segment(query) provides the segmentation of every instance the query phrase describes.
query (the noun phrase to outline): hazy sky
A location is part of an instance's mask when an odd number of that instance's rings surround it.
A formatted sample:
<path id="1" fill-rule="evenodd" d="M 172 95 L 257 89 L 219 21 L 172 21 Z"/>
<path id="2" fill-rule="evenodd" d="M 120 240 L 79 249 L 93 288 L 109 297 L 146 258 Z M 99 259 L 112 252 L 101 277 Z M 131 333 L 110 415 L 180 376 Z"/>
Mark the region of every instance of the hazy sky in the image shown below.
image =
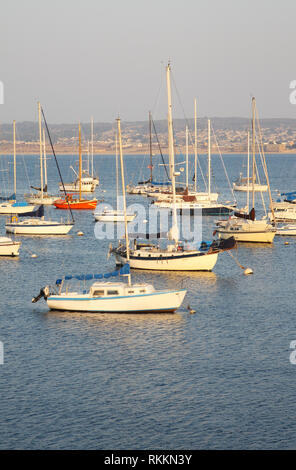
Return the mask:
<path id="1" fill-rule="evenodd" d="M 250 94 L 256 95 L 260 117 L 296 117 L 296 106 L 289 103 L 289 83 L 296 78 L 295 54 L 296 0 L 63 0 L 1 0 L 0 33 L 0 80 L 4 83 L 5 103 L 0 106 L 0 122 L 35 120 L 37 115 L 36 101 L 41 100 L 49 122 L 61 123 L 66 122 L 89 121 L 91 114 L 96 121 L 112 122 L 119 112 L 123 120 L 147 120 L 148 110 L 153 109 L 155 119 L 166 118 L 164 66 L 171 59 L 174 82 L 187 118 L 193 116 L 193 99 L 197 98 L 199 116 L 250 116 Z M 182 108 L 174 93 L 174 117 L 183 117 Z M 156 105 L 161 82 L 161 101 Z"/>

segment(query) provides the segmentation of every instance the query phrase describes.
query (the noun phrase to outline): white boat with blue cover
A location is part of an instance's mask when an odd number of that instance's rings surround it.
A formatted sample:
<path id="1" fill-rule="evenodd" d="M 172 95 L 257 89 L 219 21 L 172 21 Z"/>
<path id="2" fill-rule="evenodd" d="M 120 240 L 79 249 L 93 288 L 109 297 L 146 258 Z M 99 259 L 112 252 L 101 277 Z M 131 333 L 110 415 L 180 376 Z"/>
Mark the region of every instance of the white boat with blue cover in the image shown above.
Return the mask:
<path id="1" fill-rule="evenodd" d="M 153 285 L 145 283 L 137 283 L 113 282 L 107 281 L 104 279 L 120 275 L 129 276 L 130 270 L 128 263 L 119 270 L 105 274 L 92 274 L 73 276 L 66 276 L 62 279 L 58 279 L 54 287 L 48 286 L 40 290 L 39 295 L 31 300 L 34 304 L 42 297 L 44 297 L 50 310 L 56 310 L 97 313 L 174 313 L 181 305 L 186 294 L 186 289 L 173 290 L 155 290 Z M 97 281 L 93 283 L 89 290 L 83 290 L 78 293 L 77 289 L 71 290 L 66 283 L 73 280 L 83 281 L 87 281 L 92 279 L 103 279 L 102 283 Z M 66 286 L 65 293 L 61 290 Z"/>

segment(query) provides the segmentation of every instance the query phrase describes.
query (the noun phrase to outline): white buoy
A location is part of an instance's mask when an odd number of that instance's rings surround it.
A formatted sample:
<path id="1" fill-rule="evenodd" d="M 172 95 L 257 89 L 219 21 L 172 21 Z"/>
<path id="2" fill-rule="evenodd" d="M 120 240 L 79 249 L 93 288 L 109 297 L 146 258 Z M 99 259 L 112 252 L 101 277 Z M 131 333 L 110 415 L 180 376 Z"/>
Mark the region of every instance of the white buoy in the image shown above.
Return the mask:
<path id="1" fill-rule="evenodd" d="M 244 274 L 246 275 L 250 275 L 253 274 L 253 270 L 251 268 L 247 268 L 244 270 Z"/>
<path id="2" fill-rule="evenodd" d="M 33 253 L 31 256 L 33 258 L 37 258 L 37 255 Z"/>
<path id="3" fill-rule="evenodd" d="M 285 245 L 289 245 L 289 242 L 287 241 L 286 240 Z"/>
<path id="4" fill-rule="evenodd" d="M 81 231 L 78 231 L 77 234 L 78 236 L 82 236 L 85 234 Z"/>

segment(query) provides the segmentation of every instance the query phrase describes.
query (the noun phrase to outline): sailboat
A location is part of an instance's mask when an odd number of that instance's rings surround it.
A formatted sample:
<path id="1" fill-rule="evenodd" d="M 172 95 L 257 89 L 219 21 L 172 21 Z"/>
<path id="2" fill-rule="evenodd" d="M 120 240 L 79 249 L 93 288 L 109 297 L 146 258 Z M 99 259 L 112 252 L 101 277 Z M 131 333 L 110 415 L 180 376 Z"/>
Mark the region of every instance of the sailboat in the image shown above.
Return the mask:
<path id="1" fill-rule="evenodd" d="M 129 246 L 127 220 L 125 216 L 125 234 L 127 254 L 127 262 L 124 267 L 117 271 L 105 274 L 95 274 L 75 276 L 66 276 L 56 281 L 56 293 L 52 287 L 47 286 L 41 289 L 39 295 L 32 299 L 33 303 L 37 302 L 40 298 L 44 297 L 49 308 L 54 310 L 107 313 L 174 313 L 181 305 L 187 292 L 185 289 L 173 290 L 156 290 L 152 284 L 144 283 L 132 283 L 129 264 Z M 127 276 L 128 283 L 111 281 L 94 282 L 88 291 L 83 291 L 82 293 L 72 292 L 67 288 L 65 292 L 61 292 L 66 280 L 74 279 L 85 280 L 110 278 L 118 275 Z M 117 119 L 118 132 L 120 151 L 121 175 L 124 206 L 124 214 L 126 214 L 125 184 L 121 136 L 120 119 Z"/>
<path id="2" fill-rule="evenodd" d="M 193 191 L 189 192 L 188 177 L 188 139 L 186 144 L 187 164 L 186 176 L 187 178 L 186 189 L 183 193 L 179 193 L 176 202 L 176 209 L 179 211 L 186 210 L 193 214 L 195 209 L 201 210 L 202 215 L 226 215 L 234 211 L 232 205 L 223 204 L 218 202 L 218 193 L 213 193 L 211 185 L 211 121 L 208 119 L 208 192 L 195 192 Z M 173 204 L 173 198 L 172 194 L 167 194 L 169 195 L 157 199 L 154 203 L 157 207 L 165 209 L 171 209 Z"/>
<path id="3" fill-rule="evenodd" d="M 230 218 L 228 221 L 218 222 L 218 227 L 215 231 L 220 239 L 225 239 L 232 235 L 237 242 L 273 243 L 276 232 L 274 225 L 269 222 L 266 218 L 262 218 L 256 221 L 255 212 L 255 172 L 256 168 L 255 153 L 255 141 L 256 137 L 255 133 L 256 103 L 254 96 L 252 99 L 252 189 L 252 208 L 249 213 L 249 190 L 247 193 L 247 206 L 246 211 L 235 213 L 233 218 Z M 264 154 L 263 154 L 264 170 L 267 182 L 270 201 L 272 206 L 272 201 L 268 175 Z M 272 215 L 273 221 L 275 220 L 273 208 L 272 209 Z M 249 136 L 248 138 L 248 150 L 249 148 Z M 249 182 L 249 175 L 247 180 Z"/>
<path id="4" fill-rule="evenodd" d="M 211 244 L 207 250 L 186 249 L 183 243 L 179 241 L 179 230 L 177 224 L 176 195 L 175 182 L 176 172 L 175 172 L 173 132 L 172 110 L 171 95 L 170 72 L 170 63 L 166 68 L 168 103 L 168 131 L 169 159 L 170 177 L 172 184 L 173 197 L 172 210 L 172 226 L 167 237 L 174 243 L 168 243 L 166 247 L 162 249 L 160 246 L 153 244 L 144 245 L 136 243 L 133 249 L 129 249 L 120 244 L 117 248 L 110 248 L 110 252 L 115 256 L 116 264 L 123 265 L 129 260 L 131 268 L 149 270 L 174 271 L 211 271 L 214 267 L 217 261 L 219 253 L 228 249 L 232 249 L 235 245 L 233 238 L 223 245 Z"/>
<path id="5" fill-rule="evenodd" d="M 21 235 L 67 235 L 74 225 L 74 221 L 70 222 L 60 222 L 53 220 L 46 220 L 44 216 L 38 217 L 26 218 L 23 220 L 19 220 L 16 216 L 12 216 L 10 220 L 6 222 L 6 232 Z M 40 103 L 38 103 L 39 129 L 40 157 L 41 186 L 41 201 L 43 198 L 43 180 L 42 161 L 43 151 L 42 147 L 44 142 L 44 133 L 43 136 L 43 143 L 42 139 L 41 108 Z"/>
<path id="6" fill-rule="evenodd" d="M 149 110 L 149 146 L 150 162 L 147 168 L 151 171 L 148 179 L 144 181 L 139 181 L 137 185 L 127 185 L 127 192 L 130 194 L 134 194 L 146 196 L 151 196 L 151 194 L 160 194 L 164 191 L 168 191 L 170 187 L 170 181 L 160 182 L 154 181 L 153 172 L 154 165 L 153 164 L 153 158 L 152 135 L 152 124 L 153 124 L 155 135 L 156 135 L 160 151 L 161 151 L 154 123 L 152 119 L 152 115 Z M 169 179 L 167 170 L 163 159 L 163 163 L 166 171 L 167 180 Z M 162 159 L 164 158 L 161 152 Z"/>
<path id="7" fill-rule="evenodd" d="M 103 222 L 113 222 L 117 223 L 120 222 L 124 222 L 125 218 L 124 211 L 118 207 L 119 203 L 118 172 L 118 156 L 117 141 L 116 137 L 116 149 L 115 153 L 116 165 L 116 195 L 117 209 L 112 209 L 104 208 L 103 212 L 94 212 L 94 217 L 96 221 Z M 128 222 L 131 222 L 136 216 L 136 214 L 131 214 L 127 213 L 126 216 Z"/>
<path id="8" fill-rule="evenodd" d="M 247 179 L 249 178 L 243 176 L 243 173 L 240 173 L 239 178 L 233 182 L 233 190 L 239 192 L 247 192 L 248 190 L 248 186 L 250 186 L 252 182 L 251 178 Z M 255 181 L 254 186 L 254 191 L 257 192 L 266 192 L 268 188 L 266 184 L 256 183 Z"/>
<path id="9" fill-rule="evenodd" d="M 76 177 L 76 181 L 69 183 L 59 183 L 59 187 L 60 191 L 64 191 L 64 188 L 68 192 L 78 192 L 81 186 L 81 192 L 85 193 L 94 192 L 96 188 L 99 183 L 99 177 L 94 175 L 94 164 L 93 141 L 93 118 L 91 118 L 91 174 L 89 167 L 89 144 L 88 147 L 88 158 L 87 162 L 88 166 L 87 170 L 82 168 L 81 173 L 81 177 L 77 173 L 71 165 L 71 168 L 74 173 Z"/>
<path id="10" fill-rule="evenodd" d="M 47 164 L 46 149 L 45 132 L 43 128 L 43 156 L 40 148 L 40 188 L 38 188 L 31 186 L 31 188 L 37 190 L 37 193 L 25 194 L 25 198 L 27 202 L 32 203 L 46 205 L 52 205 L 55 200 L 58 199 L 58 196 L 49 194 L 47 190 L 48 190 L 47 177 Z M 44 179 L 43 176 L 43 168 L 44 170 Z M 44 180 L 44 188 L 43 185 L 43 178 Z"/>
<path id="11" fill-rule="evenodd" d="M 0 198 L 0 210 L 0 215 L 28 214 L 36 210 L 36 205 L 32 205 L 25 201 L 18 202 L 16 199 L 16 186 L 17 188 L 16 179 L 16 124 L 13 120 L 13 153 L 14 183 L 14 193 L 11 199 L 7 200 L 3 200 L 6 198 Z"/>
<path id="12" fill-rule="evenodd" d="M 21 242 L 16 242 L 11 239 L 7 237 L 0 237 L 0 256 L 9 256 L 14 257 L 19 255 L 19 251 L 21 244 Z"/>
<path id="13" fill-rule="evenodd" d="M 79 122 L 79 176 L 78 180 L 79 184 L 79 197 L 77 198 L 73 197 L 71 194 L 67 194 L 64 199 L 58 199 L 54 201 L 54 205 L 57 209 L 61 209 L 66 210 L 70 208 L 73 210 L 88 210 L 95 209 L 97 204 L 97 198 L 90 199 L 86 199 L 82 198 L 82 165 L 81 142 L 81 127 Z M 67 192 L 67 183 L 64 186 L 65 191 Z"/>
<path id="14" fill-rule="evenodd" d="M 249 145 L 249 140 L 248 143 L 248 148 L 247 169 L 247 176 L 243 176 L 243 173 L 240 173 L 239 178 L 233 182 L 233 190 L 239 192 L 250 192 L 250 187 L 252 187 L 252 191 L 257 192 L 265 192 L 269 189 L 268 188 L 267 184 L 261 184 L 261 181 L 257 182 L 257 177 L 256 172 L 254 176 L 250 177 L 249 174 L 249 163 L 250 158 Z M 248 140 L 249 138 L 249 132 L 248 134 Z"/>

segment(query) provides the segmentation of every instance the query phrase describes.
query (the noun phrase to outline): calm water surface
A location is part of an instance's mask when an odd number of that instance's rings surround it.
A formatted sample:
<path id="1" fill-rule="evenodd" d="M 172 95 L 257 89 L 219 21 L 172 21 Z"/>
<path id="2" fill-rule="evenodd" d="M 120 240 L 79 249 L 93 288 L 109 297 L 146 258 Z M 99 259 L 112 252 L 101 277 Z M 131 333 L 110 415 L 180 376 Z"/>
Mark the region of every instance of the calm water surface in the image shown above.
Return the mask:
<path id="1" fill-rule="evenodd" d="M 254 268 L 254 275 L 247 278 L 227 253 L 220 256 L 213 273 L 171 274 L 135 273 L 133 278 L 153 282 L 156 287 L 173 287 L 183 283 L 188 292 L 183 308 L 174 315 L 110 315 L 49 312 L 44 301 L 32 305 L 31 298 L 46 284 L 65 274 L 109 271 L 114 269 L 114 260 L 106 257 L 109 241 L 95 240 L 92 212 L 75 213 L 76 224 L 71 236 L 60 238 L 22 238 L 22 250 L 19 259 L 1 259 L 0 338 L 4 345 L 5 359 L 0 368 L 0 448 L 26 449 L 260 449 L 296 448 L 296 367 L 289 363 L 290 342 L 296 339 L 295 286 L 295 241 L 276 238 L 273 246 L 240 246 L 237 253 L 240 264 Z M 296 190 L 296 156 L 268 156 L 272 189 Z M 103 195 L 106 202 L 114 203 L 115 181 L 113 156 L 97 156 L 95 162 L 102 181 L 97 196 Z M 127 182 L 135 175 L 139 176 L 148 163 L 142 157 L 126 156 Z M 215 183 L 225 200 L 231 198 L 218 158 L 213 157 Z M 232 181 L 239 175 L 245 156 L 225 156 L 225 163 Z M 38 158 L 29 156 L 24 158 L 31 184 L 38 184 Z M 28 183 L 21 156 L 18 165 L 18 194 L 28 191 Z M 69 167 L 76 158 L 67 156 L 59 158 L 66 181 L 72 177 Z M 56 190 L 58 178 L 53 162 L 48 163 L 50 192 Z M 209 239 L 213 230 L 214 218 L 204 218 L 204 238 Z M 128 201 L 148 204 L 148 200 L 135 196 Z M 50 207 L 52 217 L 60 218 L 62 214 Z M 191 316 L 186 309 L 189 303 L 197 312 Z M 4 234 L 5 217 L 0 217 L 1 233 Z M 1 157 L 2 175 L 8 158 Z M 10 184 L 1 182 L 2 189 L 8 192 Z M 77 230 L 83 230 L 85 237 L 76 236 Z M 31 253 L 39 256 L 31 259 Z"/>

